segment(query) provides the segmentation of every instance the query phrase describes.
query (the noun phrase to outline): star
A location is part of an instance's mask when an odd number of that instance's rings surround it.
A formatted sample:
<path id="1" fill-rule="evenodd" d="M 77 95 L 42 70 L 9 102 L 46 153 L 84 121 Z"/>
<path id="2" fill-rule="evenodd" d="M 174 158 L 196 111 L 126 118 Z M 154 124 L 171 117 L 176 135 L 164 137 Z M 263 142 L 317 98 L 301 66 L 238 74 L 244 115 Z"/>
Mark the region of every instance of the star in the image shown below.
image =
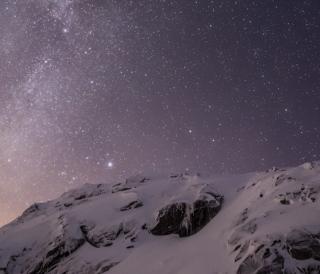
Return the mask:
<path id="1" fill-rule="evenodd" d="M 111 182 L 125 179 L 134 174 L 152 171 L 162 174 L 182 171 L 187 167 L 192 171 L 209 174 L 251 172 L 270 166 L 294 166 L 300 164 L 302 157 L 306 161 L 316 160 L 320 150 L 320 76 L 320 42 L 318 17 L 319 1 L 292 0 L 288 6 L 284 1 L 218 1 L 209 0 L 193 1 L 116 1 L 38 0 L 34 1 L 3 1 L 0 17 L 4 26 L 0 30 L 0 164 L 1 190 L 5 190 L 1 202 L 8 211 L 0 211 L 0 224 L 7 222 L 25 209 L 25 205 L 59 196 L 70 187 L 69 182 L 79 185 L 104 181 Z"/>

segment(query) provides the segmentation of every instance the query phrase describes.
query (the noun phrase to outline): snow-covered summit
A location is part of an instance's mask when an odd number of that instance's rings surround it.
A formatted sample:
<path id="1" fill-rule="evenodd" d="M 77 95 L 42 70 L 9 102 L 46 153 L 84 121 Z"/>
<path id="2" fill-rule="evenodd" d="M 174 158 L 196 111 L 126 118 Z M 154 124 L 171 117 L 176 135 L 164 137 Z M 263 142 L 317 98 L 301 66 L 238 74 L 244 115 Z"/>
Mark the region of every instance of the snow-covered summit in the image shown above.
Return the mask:
<path id="1" fill-rule="evenodd" d="M 174 174 L 164 178 L 146 177 L 139 175 L 117 184 L 88 184 L 64 194 L 56 200 L 34 204 L 14 221 L 0 229 L 0 274 L 70 273 L 159 274 L 166 274 L 260 273 L 320 273 L 320 162 L 304 164 L 296 168 L 274 169 L 262 172 L 239 175 L 202 178 L 200 175 Z"/>

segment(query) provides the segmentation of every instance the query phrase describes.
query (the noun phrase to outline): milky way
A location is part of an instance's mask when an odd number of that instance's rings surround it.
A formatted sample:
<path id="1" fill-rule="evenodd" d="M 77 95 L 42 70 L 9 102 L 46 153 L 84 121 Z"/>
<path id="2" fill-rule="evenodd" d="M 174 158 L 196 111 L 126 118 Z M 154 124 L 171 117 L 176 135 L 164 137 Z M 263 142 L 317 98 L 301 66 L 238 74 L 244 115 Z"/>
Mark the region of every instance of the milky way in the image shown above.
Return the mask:
<path id="1" fill-rule="evenodd" d="M 0 6 L 0 225 L 12 219 L 33 202 L 47 200 L 84 183 L 112 183 L 138 173 L 166 173 L 186 171 L 208 173 L 234 173 L 265 169 L 276 165 L 285 166 L 320 159 L 320 1 L 277 1 L 181 0 L 138 1 L 118 0 L 2 0 Z"/>

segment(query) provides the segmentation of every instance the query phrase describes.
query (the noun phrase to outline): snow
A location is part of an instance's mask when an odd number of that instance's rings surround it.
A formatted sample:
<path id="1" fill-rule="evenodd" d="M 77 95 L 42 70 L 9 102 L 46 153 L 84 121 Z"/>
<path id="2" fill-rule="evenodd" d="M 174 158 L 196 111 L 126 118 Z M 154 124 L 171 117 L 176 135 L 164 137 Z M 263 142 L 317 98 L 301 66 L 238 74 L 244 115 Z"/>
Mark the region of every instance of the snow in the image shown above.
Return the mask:
<path id="1" fill-rule="evenodd" d="M 202 177 L 198 175 L 179 174 L 168 177 L 146 178 L 140 175 L 130 178 L 124 183 L 114 186 L 107 184 L 94 185 L 88 184 L 64 194 L 56 200 L 34 206 L 16 220 L 0 229 L 0 272 L 5 268 L 8 274 L 27 273 L 35 264 L 48 259 L 46 255 L 52 246 L 56 246 L 58 239 L 67 243 L 65 248 L 70 250 L 71 254 L 65 258 L 56 266 L 44 273 L 62 273 L 67 270 L 71 273 L 105 273 L 110 266 L 109 274 L 208 274 L 237 273 L 237 269 L 247 256 L 254 253 L 258 246 L 278 237 L 285 237 L 296 229 L 316 233 L 320 233 L 320 166 L 319 162 L 304 164 L 296 168 L 277 169 L 241 175 Z M 207 192 L 217 193 L 224 196 L 224 203 L 220 212 L 201 230 L 196 234 L 186 238 L 180 238 L 176 235 L 156 236 L 149 233 L 147 229 L 141 229 L 146 223 L 149 229 L 155 222 L 159 210 L 169 204 L 180 202 L 190 203 L 205 196 Z M 123 211 L 119 210 L 133 201 L 141 201 L 143 206 Z M 297 264 L 302 265 L 307 263 L 285 258 L 287 267 L 295 268 Z M 235 251 L 237 245 L 245 246 L 249 247 L 242 252 Z M 83 233 L 82 227 L 88 230 L 87 241 L 83 240 Z M 98 241 L 98 247 L 93 246 Z M 76 244 L 80 245 L 74 250 Z"/>

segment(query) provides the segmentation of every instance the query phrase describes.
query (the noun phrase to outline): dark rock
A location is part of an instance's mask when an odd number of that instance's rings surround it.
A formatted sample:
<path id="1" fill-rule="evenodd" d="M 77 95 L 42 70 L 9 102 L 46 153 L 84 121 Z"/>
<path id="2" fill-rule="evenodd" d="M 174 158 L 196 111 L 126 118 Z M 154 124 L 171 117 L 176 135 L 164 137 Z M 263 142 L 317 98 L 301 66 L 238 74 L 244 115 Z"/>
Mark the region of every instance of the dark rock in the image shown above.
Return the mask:
<path id="1" fill-rule="evenodd" d="M 239 244 L 233 249 L 233 253 L 234 252 L 240 249 L 241 248 L 241 244 Z"/>
<path id="2" fill-rule="evenodd" d="M 243 224 L 247 219 L 248 221 L 249 215 L 248 208 L 245 208 L 241 213 L 238 220 L 236 221 L 235 225 L 237 226 Z"/>
<path id="3" fill-rule="evenodd" d="M 188 224 L 181 227 L 181 230 L 178 236 L 185 237 L 189 236 L 197 232 L 207 224 L 219 212 L 221 208 L 221 204 L 222 200 L 217 204 L 211 201 L 207 201 L 199 200 L 194 202 L 193 208 L 193 212 L 191 212 L 191 214 L 189 218 L 188 219 L 188 215 L 186 220 Z"/>
<path id="4" fill-rule="evenodd" d="M 309 265 L 305 267 L 300 267 L 298 268 L 299 272 L 299 273 L 308 274 L 319 274 L 320 272 L 320 265 L 312 264 L 310 265 Z"/>
<path id="5" fill-rule="evenodd" d="M 288 235 L 287 242 L 287 249 L 289 253 L 294 259 L 299 260 L 307 260 L 312 258 L 316 260 L 320 260 L 320 238 L 319 236 L 315 234 L 309 233 L 302 231 L 298 231 L 296 230 L 294 231 Z"/>
<path id="6" fill-rule="evenodd" d="M 241 226 L 240 230 L 242 231 L 250 234 L 254 234 L 256 231 L 258 226 L 257 225 L 255 222 L 256 220 L 255 219 L 248 221 L 248 222 Z"/>
<path id="7" fill-rule="evenodd" d="M 181 177 L 181 174 L 174 174 L 170 175 L 170 178 L 176 178 Z"/>
<path id="8" fill-rule="evenodd" d="M 209 199 L 197 200 L 191 205 L 183 202 L 179 203 L 175 203 L 167 206 L 163 208 L 159 211 L 156 224 L 150 231 L 153 235 L 160 235 L 177 234 L 181 237 L 186 237 L 192 235 L 196 233 L 201 229 L 213 218 L 214 218 L 221 208 L 223 200 L 223 197 L 219 195 L 211 193 L 206 193 L 211 195 Z"/>
<path id="9" fill-rule="evenodd" d="M 129 185 L 130 184 L 140 183 L 144 183 L 150 180 L 150 179 L 143 176 L 139 174 L 137 175 L 136 175 L 126 179 L 125 184 Z"/>
<path id="10" fill-rule="evenodd" d="M 317 199 L 319 196 L 319 190 L 312 187 L 303 186 L 298 189 L 298 190 L 290 192 L 283 193 L 278 195 L 279 200 L 281 204 L 287 205 L 291 204 L 291 200 L 293 202 L 299 202 L 303 204 L 308 203 L 314 203 Z"/>
<path id="11" fill-rule="evenodd" d="M 96 274 L 101 274 L 106 272 L 108 271 L 115 266 L 119 264 L 119 262 L 114 262 L 112 263 L 111 263 L 105 266 L 101 267 L 100 271 Z"/>
<path id="12" fill-rule="evenodd" d="M 66 207 L 69 207 L 73 205 L 72 203 L 64 203 L 65 208 Z"/>
<path id="13" fill-rule="evenodd" d="M 245 189 L 245 187 L 243 186 L 239 188 L 238 187 L 237 192 L 239 192 Z"/>
<path id="14" fill-rule="evenodd" d="M 127 205 L 121 208 L 120 207 L 120 211 L 125 211 L 141 207 L 143 206 L 143 203 L 140 201 L 134 201 L 132 202 L 131 202 Z"/>
<path id="15" fill-rule="evenodd" d="M 110 228 L 103 231 L 94 231 L 94 229 L 89 229 L 87 226 L 83 225 L 80 228 L 83 234 L 85 239 L 88 243 L 94 247 L 98 248 L 103 247 L 108 247 L 113 245 L 113 241 L 117 239 L 123 231 L 123 227 L 121 223 L 118 227 Z"/>
<path id="16" fill-rule="evenodd" d="M 282 255 L 281 255 L 275 250 L 267 256 L 265 256 L 267 248 L 259 246 L 257 250 L 252 254 L 246 257 L 244 261 L 240 265 L 237 271 L 237 274 L 281 274 L 286 273 L 283 271 L 284 267 L 284 259 Z M 270 250 L 267 251 L 270 252 Z"/>
<path id="17" fill-rule="evenodd" d="M 270 249 L 268 248 L 266 248 L 263 254 L 262 258 L 265 259 L 269 258 L 271 255 Z"/>
<path id="18" fill-rule="evenodd" d="M 150 179 L 146 177 L 139 175 L 135 175 L 137 176 L 133 176 L 127 179 L 126 179 L 124 183 L 118 183 L 112 186 L 112 193 L 115 193 L 124 191 L 134 189 L 138 187 L 142 184 L 148 182 L 146 181 L 150 181 Z"/>
<path id="19" fill-rule="evenodd" d="M 282 198 L 280 201 L 281 204 L 286 205 L 290 205 L 290 201 L 285 198 Z"/>
<path id="20" fill-rule="evenodd" d="M 120 187 L 116 187 L 112 189 L 112 193 L 122 192 L 123 191 L 130 190 L 131 188 L 132 187 L 122 186 L 118 186 Z"/>
<path id="21" fill-rule="evenodd" d="M 277 238 L 272 241 L 263 243 L 264 244 L 258 246 L 254 252 L 250 254 L 243 260 L 238 269 L 237 274 L 264 274 L 271 273 L 276 274 L 284 273 L 289 274 L 298 273 L 311 274 L 320 273 L 320 264 L 315 262 L 320 259 L 320 235 L 298 230 L 294 230 L 282 241 L 283 238 Z M 288 268 L 285 266 L 292 266 L 297 265 L 296 269 Z M 238 255 L 236 259 L 242 257 Z"/>
<path id="22" fill-rule="evenodd" d="M 46 258 L 47 262 L 42 266 L 46 269 L 50 269 L 52 267 L 64 258 L 67 257 L 85 243 L 85 239 L 72 239 L 72 242 L 67 245 L 64 241 L 61 242 L 47 253 Z"/>
<path id="23" fill-rule="evenodd" d="M 274 246 L 281 243 L 281 241 L 279 238 L 278 240 L 274 240 L 271 245 L 272 246 Z"/>
<path id="24" fill-rule="evenodd" d="M 40 204 L 36 203 L 34 203 L 34 204 L 29 207 L 29 208 L 24 211 L 22 215 L 27 215 L 29 214 L 37 211 L 40 210 Z"/>
<path id="25" fill-rule="evenodd" d="M 264 246 L 266 245 L 262 244 L 255 250 L 255 253 L 258 253 L 263 247 L 264 249 Z"/>
<path id="26" fill-rule="evenodd" d="M 6 273 L 17 273 L 40 274 L 48 273 L 54 269 L 68 257 L 77 250 L 85 243 L 85 239 L 78 226 L 70 222 L 67 216 L 63 215 L 59 215 L 57 219 L 56 227 L 60 228 L 53 233 L 47 233 L 47 240 L 40 250 L 31 257 L 30 252 L 34 247 L 25 247 L 9 258 L 6 268 Z"/>
<path id="27" fill-rule="evenodd" d="M 87 195 L 83 194 L 81 195 L 80 195 L 76 197 L 75 196 L 75 200 L 82 200 L 86 198 L 86 196 Z"/>
<path id="28" fill-rule="evenodd" d="M 140 183 L 144 183 L 148 181 L 150 181 L 150 179 L 145 177 L 141 179 L 140 182 Z"/>
<path id="29" fill-rule="evenodd" d="M 187 204 L 185 203 L 174 203 L 176 204 L 169 205 L 161 209 L 158 214 L 156 226 L 150 230 L 152 234 L 157 235 L 164 235 L 173 234 L 171 233 L 179 234 L 181 227 L 182 222 L 185 216 Z"/>
<path id="30" fill-rule="evenodd" d="M 237 256 L 236 256 L 234 261 L 236 262 L 242 259 L 243 257 L 247 252 L 249 248 L 249 243 L 250 245 L 249 241 L 246 241 L 241 247 L 239 251 Z"/>
<path id="31" fill-rule="evenodd" d="M 35 203 L 33 204 L 23 212 L 21 216 L 16 219 L 20 222 L 22 222 L 32 216 L 37 216 L 43 214 L 44 204 L 40 203 Z"/>
<path id="32" fill-rule="evenodd" d="M 46 273 L 52 270 L 62 261 L 69 256 L 78 249 L 85 243 L 85 239 L 80 238 L 78 239 L 69 239 L 66 241 L 62 240 L 64 239 L 57 238 L 53 244 L 52 242 L 52 247 L 47 251 L 43 259 L 42 259 L 40 263 L 36 264 L 35 268 L 30 271 L 28 271 L 29 274 L 33 274 Z"/>
<path id="33" fill-rule="evenodd" d="M 290 255 L 297 260 L 307 260 L 311 258 L 312 258 L 312 250 L 308 248 L 291 248 L 290 251 Z"/>
<path id="34" fill-rule="evenodd" d="M 285 272 L 283 271 L 283 267 L 280 265 L 267 265 L 269 266 L 265 266 L 260 269 L 255 273 L 257 274 L 284 274 Z"/>
<path id="35" fill-rule="evenodd" d="M 284 175 L 286 174 L 282 174 L 278 176 L 275 179 L 275 186 L 278 186 L 286 182 L 289 182 L 296 181 L 296 179 L 290 176 Z"/>

